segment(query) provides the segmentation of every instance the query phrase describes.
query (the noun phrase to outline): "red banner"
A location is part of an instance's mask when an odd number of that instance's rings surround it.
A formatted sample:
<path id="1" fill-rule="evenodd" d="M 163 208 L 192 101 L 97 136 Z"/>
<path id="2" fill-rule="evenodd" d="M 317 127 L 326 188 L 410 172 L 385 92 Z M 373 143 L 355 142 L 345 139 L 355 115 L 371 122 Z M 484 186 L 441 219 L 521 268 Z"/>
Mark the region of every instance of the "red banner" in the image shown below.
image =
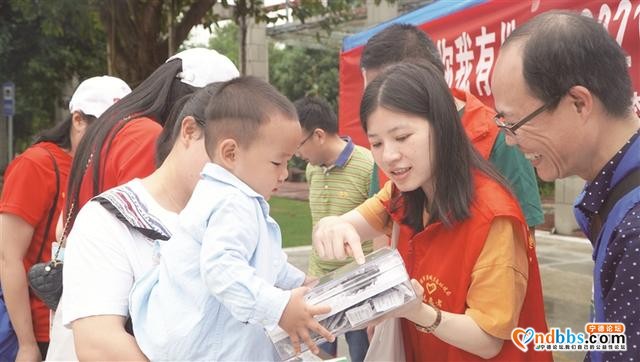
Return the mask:
<path id="1" fill-rule="evenodd" d="M 586 15 L 597 19 L 627 52 L 630 71 L 635 90 L 634 95 L 634 109 L 640 114 L 640 0 L 605 1 L 601 0 L 540 0 L 520 1 L 490 0 L 485 3 L 471 7 L 462 10 L 419 25 L 436 42 L 446 69 L 445 78 L 450 86 L 471 91 L 488 104 L 493 104 L 490 86 L 491 72 L 501 44 L 518 25 L 543 12 L 554 9 L 567 9 L 579 11 Z M 341 134 L 348 135 L 357 143 L 368 147 L 368 142 L 361 128 L 358 115 L 360 102 L 363 91 L 363 83 L 359 63 L 363 45 L 340 54 L 340 61 L 339 121 Z"/>

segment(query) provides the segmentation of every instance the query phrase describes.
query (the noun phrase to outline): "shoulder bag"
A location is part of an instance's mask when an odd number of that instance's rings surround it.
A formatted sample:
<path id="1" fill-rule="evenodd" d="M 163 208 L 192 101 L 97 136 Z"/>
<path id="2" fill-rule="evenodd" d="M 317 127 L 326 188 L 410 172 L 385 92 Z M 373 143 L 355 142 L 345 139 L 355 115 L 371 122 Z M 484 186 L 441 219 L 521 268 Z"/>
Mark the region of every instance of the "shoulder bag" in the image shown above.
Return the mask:
<path id="1" fill-rule="evenodd" d="M 52 206 L 49 212 L 42 243 L 39 252 L 36 264 L 29 269 L 28 276 L 28 281 L 33 293 L 47 305 L 52 310 L 56 310 L 62 291 L 62 262 L 57 260 L 58 254 L 63 245 L 69 220 L 65 224 L 65 229 L 60 246 L 57 251 L 55 256 L 50 262 L 42 262 L 42 255 L 50 229 L 51 223 L 57 207 L 57 203 L 60 189 L 60 179 L 58 166 L 53 155 L 47 150 L 52 160 L 56 177 L 56 192 Z"/>

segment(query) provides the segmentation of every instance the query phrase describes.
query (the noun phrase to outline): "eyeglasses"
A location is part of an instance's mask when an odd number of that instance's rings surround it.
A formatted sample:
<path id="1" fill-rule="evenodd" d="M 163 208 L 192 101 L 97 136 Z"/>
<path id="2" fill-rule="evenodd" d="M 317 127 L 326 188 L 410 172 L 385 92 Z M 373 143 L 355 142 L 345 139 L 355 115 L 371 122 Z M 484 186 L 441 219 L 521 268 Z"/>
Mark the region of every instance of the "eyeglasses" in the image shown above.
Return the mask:
<path id="1" fill-rule="evenodd" d="M 495 117 L 494 116 L 494 121 L 498 127 L 502 129 L 511 136 L 516 136 L 516 130 L 518 129 L 538 115 L 546 110 L 550 107 L 553 102 L 550 102 L 545 104 L 538 108 L 528 115 L 523 118 L 515 124 L 506 122 L 504 116 L 502 112 L 497 113 Z"/>
<path id="2" fill-rule="evenodd" d="M 299 144 L 297 148 L 300 149 L 314 134 L 314 132 L 310 132 L 310 134 Z"/>

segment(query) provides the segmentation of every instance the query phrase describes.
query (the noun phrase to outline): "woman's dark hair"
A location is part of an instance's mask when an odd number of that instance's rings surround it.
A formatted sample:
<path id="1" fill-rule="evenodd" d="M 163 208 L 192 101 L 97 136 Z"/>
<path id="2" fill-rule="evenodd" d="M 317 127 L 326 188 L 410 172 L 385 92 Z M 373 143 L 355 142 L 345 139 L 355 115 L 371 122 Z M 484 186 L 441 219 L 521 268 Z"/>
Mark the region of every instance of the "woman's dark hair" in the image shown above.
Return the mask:
<path id="1" fill-rule="evenodd" d="M 223 83 L 222 82 L 212 83 L 193 93 L 180 98 L 173 106 L 162 131 L 158 138 L 156 145 L 156 165 L 159 167 L 164 161 L 173 147 L 180 133 L 183 119 L 188 116 L 192 116 L 200 127 L 204 127 L 205 114 L 205 110 L 212 97 L 217 93 Z"/>
<path id="2" fill-rule="evenodd" d="M 71 149 L 71 142 L 70 135 L 72 119 L 73 114 L 70 114 L 66 119 L 47 129 L 42 131 L 35 136 L 32 144 L 36 144 L 42 142 L 51 142 L 63 149 Z M 97 118 L 93 116 L 84 114 L 83 112 L 77 111 L 80 115 L 87 123 L 89 125 L 93 124 Z"/>
<path id="3" fill-rule="evenodd" d="M 391 111 L 418 116 L 425 119 L 431 126 L 431 142 L 433 148 L 435 163 L 432 170 L 435 180 L 433 200 L 428 200 L 422 188 L 407 192 L 401 192 L 400 196 L 392 201 L 392 207 L 397 208 L 403 201 L 406 210 L 403 222 L 417 232 L 424 229 L 423 214 L 426 208 L 430 216 L 429 223 L 439 220 L 448 227 L 470 217 L 470 207 L 474 194 L 472 170 L 478 169 L 507 187 L 505 181 L 498 173 L 473 147 L 468 139 L 462 124 L 452 96 L 440 70 L 435 66 L 425 61 L 416 61 L 412 63 L 399 63 L 388 68 L 367 86 L 361 102 L 360 113 L 361 124 L 366 133 L 368 119 L 379 106 Z"/>
<path id="4" fill-rule="evenodd" d="M 182 69 L 182 59 L 174 59 L 160 66 L 134 90 L 104 112 L 94 126 L 88 129 L 76 151 L 69 177 L 67 196 L 64 215 L 68 215 L 71 207 L 78 199 L 81 186 L 85 174 L 92 175 L 92 194 L 96 195 L 101 192 L 102 174 L 102 152 L 108 154 L 112 140 L 118 132 L 131 120 L 138 117 L 149 117 L 163 126 L 167 119 L 173 103 L 182 97 L 193 92 L 196 88 L 182 82 L 176 76 Z M 74 220 L 79 208 L 75 207 L 70 220 Z M 88 166 L 89 160 L 93 154 L 93 159 Z M 87 172 L 89 167 L 92 172 Z"/>
<path id="5" fill-rule="evenodd" d="M 174 145 L 177 135 L 179 132 L 182 118 L 178 122 L 178 117 L 186 103 L 190 100 L 193 95 L 193 93 L 182 97 L 173 104 L 166 122 L 156 142 L 156 167 L 160 167 L 170 152 Z"/>

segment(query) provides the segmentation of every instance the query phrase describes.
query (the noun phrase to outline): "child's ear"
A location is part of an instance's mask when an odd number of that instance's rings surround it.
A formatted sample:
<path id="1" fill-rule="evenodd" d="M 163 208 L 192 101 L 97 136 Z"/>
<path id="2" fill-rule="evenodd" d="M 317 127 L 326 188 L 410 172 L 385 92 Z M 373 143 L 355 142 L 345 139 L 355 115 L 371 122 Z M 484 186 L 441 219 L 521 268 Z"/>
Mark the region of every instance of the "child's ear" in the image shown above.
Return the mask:
<path id="1" fill-rule="evenodd" d="M 235 139 L 224 139 L 218 145 L 216 154 L 218 159 L 222 166 L 232 171 L 234 167 L 238 158 L 239 146 Z"/>
<path id="2" fill-rule="evenodd" d="M 181 140 L 185 143 L 185 146 L 187 146 L 193 141 L 200 139 L 202 136 L 203 129 L 200 127 L 194 117 L 190 116 L 186 116 L 182 121 L 180 135 Z"/>

